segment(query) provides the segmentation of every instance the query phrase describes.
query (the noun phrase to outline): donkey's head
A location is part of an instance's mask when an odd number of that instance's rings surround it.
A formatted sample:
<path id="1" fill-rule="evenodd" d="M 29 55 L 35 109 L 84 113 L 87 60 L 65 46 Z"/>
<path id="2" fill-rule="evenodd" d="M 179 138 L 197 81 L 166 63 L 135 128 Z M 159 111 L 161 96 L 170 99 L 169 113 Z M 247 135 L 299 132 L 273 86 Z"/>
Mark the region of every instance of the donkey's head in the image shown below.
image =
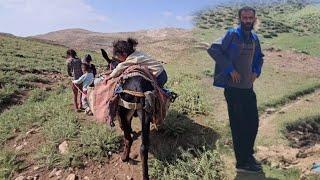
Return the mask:
<path id="1" fill-rule="evenodd" d="M 118 64 L 119 62 L 115 59 L 114 58 L 110 59 L 108 56 L 107 52 L 103 49 L 101 49 L 101 51 L 102 55 L 107 62 L 107 66 L 109 70 L 113 70 Z"/>

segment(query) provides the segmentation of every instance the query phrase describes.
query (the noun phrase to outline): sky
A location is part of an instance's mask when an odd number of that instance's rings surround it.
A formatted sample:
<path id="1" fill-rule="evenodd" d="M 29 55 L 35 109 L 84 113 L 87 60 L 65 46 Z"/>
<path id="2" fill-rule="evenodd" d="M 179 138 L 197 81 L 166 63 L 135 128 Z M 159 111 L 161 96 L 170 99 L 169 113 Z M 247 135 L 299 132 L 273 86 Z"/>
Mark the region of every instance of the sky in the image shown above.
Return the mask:
<path id="1" fill-rule="evenodd" d="M 152 29 L 170 27 L 186 28 L 187 29 L 192 28 L 192 16 L 195 11 L 216 5 L 227 1 L 223 0 L 0 0 L 0 32 L 10 33 L 19 36 L 29 36 L 47 33 L 58 30 L 73 28 L 80 28 L 98 32 L 125 32 L 146 29 Z"/>

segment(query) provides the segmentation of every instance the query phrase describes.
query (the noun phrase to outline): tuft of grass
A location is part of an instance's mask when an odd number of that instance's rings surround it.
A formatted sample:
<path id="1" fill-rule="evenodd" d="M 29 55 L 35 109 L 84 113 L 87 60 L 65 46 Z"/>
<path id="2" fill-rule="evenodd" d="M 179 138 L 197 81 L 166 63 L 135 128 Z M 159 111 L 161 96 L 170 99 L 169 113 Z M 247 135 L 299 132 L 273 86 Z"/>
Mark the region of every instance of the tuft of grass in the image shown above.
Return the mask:
<path id="1" fill-rule="evenodd" d="M 213 150 L 207 150 L 204 148 L 201 152 L 200 150 L 194 151 L 183 151 L 180 156 L 176 160 L 171 162 L 161 161 L 154 159 L 152 160 L 150 169 L 149 171 L 151 176 L 158 179 L 209 179 L 225 179 L 223 172 L 223 164 L 217 151 Z"/>
<path id="2" fill-rule="evenodd" d="M 195 76 L 187 74 L 181 74 L 179 75 L 171 78 L 171 79 L 168 86 L 174 90 L 178 95 L 179 96 L 175 102 L 172 106 L 173 109 L 178 111 L 179 113 L 190 114 L 205 114 L 207 110 L 206 111 L 206 107 L 204 97 L 204 92 L 202 88 L 196 83 L 194 81 L 200 80 L 200 77 Z"/>
<path id="3" fill-rule="evenodd" d="M 284 170 L 272 168 L 268 166 L 263 166 L 263 170 L 266 175 L 267 178 L 275 179 L 292 180 L 299 180 L 301 172 L 297 169 L 293 168 L 287 169 L 289 170 Z"/>
<path id="4" fill-rule="evenodd" d="M 33 82 L 43 83 L 45 84 L 49 83 L 49 80 L 46 79 L 39 76 L 40 75 L 34 74 L 28 74 L 24 76 L 23 75 L 22 81 Z"/>
<path id="5" fill-rule="evenodd" d="M 213 79 L 214 74 L 213 69 L 208 69 L 204 71 L 203 70 L 203 74 L 208 77 L 212 77 Z"/>
<path id="6" fill-rule="evenodd" d="M 81 147 L 77 150 L 79 151 L 87 157 L 97 160 L 100 160 L 104 157 L 108 156 L 108 153 L 113 153 L 117 151 L 120 147 L 120 137 L 116 132 L 112 130 L 108 130 L 106 126 L 101 126 L 101 124 L 99 124 L 91 123 L 81 127 L 79 137 L 78 143 Z"/>
<path id="7" fill-rule="evenodd" d="M 286 123 L 285 128 L 286 131 L 291 131 L 297 129 L 295 128 L 301 125 L 309 124 L 313 127 L 316 127 L 319 123 L 320 125 L 320 115 L 315 115 L 313 116 L 305 117 L 302 119 L 300 118 L 296 121 L 292 123 Z"/>
<path id="8" fill-rule="evenodd" d="M 25 168 L 24 162 L 21 160 L 19 160 L 19 156 L 15 153 L 11 151 L 3 149 L 3 150 L 0 151 L 0 179 L 7 179 L 12 178 L 13 174 L 18 171 Z"/>
<path id="9" fill-rule="evenodd" d="M 35 89 L 31 91 L 30 90 L 28 100 L 32 102 L 38 102 L 46 100 L 48 98 L 49 94 L 48 92 L 42 89 Z"/>
<path id="10" fill-rule="evenodd" d="M 40 146 L 38 150 L 33 157 L 33 158 L 38 161 L 36 162 L 40 165 L 44 167 L 49 167 L 47 168 L 51 169 L 56 166 L 60 165 L 62 166 L 60 162 L 63 160 L 63 159 L 59 153 L 58 151 L 57 144 L 50 142 L 49 143 L 43 144 Z"/>
<path id="11" fill-rule="evenodd" d="M 163 124 L 160 128 L 163 130 L 163 134 L 166 136 L 173 137 L 175 138 L 183 136 L 191 127 L 186 123 L 182 123 L 183 118 L 186 118 L 176 111 L 170 111 L 167 115 L 165 120 Z"/>
<path id="12" fill-rule="evenodd" d="M 298 89 L 297 90 L 290 93 L 285 94 L 285 95 L 280 98 L 276 99 L 272 101 L 267 102 L 260 105 L 259 106 L 259 111 L 263 111 L 269 107 L 279 107 L 288 103 L 291 101 L 295 100 L 299 97 L 310 94 L 314 92 L 318 89 L 320 88 L 320 84 L 311 84 Z"/>
<path id="13" fill-rule="evenodd" d="M 4 107 L 7 103 L 8 104 L 12 102 L 12 99 L 17 92 L 17 87 L 13 85 L 8 85 L 4 86 L 4 87 L 0 89 L 0 107 Z"/>

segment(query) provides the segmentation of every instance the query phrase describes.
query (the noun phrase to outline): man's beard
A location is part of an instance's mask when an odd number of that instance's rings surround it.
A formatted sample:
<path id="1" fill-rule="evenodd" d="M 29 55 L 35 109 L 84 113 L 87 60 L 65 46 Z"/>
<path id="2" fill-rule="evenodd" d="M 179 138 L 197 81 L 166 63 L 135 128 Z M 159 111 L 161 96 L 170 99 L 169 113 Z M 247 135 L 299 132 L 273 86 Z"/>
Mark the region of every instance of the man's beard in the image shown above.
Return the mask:
<path id="1" fill-rule="evenodd" d="M 248 31 L 252 31 L 254 27 L 254 23 L 245 23 L 241 22 L 241 28 L 242 26 L 243 30 Z"/>

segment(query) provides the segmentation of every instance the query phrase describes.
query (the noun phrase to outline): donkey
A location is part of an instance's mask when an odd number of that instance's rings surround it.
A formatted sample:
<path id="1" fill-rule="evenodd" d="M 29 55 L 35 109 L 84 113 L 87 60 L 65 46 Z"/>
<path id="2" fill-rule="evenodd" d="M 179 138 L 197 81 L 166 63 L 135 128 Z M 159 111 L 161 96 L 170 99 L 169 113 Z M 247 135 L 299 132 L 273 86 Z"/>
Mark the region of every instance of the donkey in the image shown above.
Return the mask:
<path id="1" fill-rule="evenodd" d="M 133 76 L 125 80 L 122 85 L 122 89 L 124 90 L 120 95 L 120 99 L 131 104 L 136 104 L 135 108 L 129 108 L 122 105 L 118 105 L 118 111 L 120 118 L 120 126 L 124 133 L 124 150 L 121 159 L 124 163 L 130 160 L 129 156 L 131 147 L 133 142 L 131 124 L 133 116 L 137 115 L 140 119 L 142 132 L 142 143 L 140 147 L 140 155 L 142 163 L 143 175 L 143 179 L 149 179 L 148 170 L 148 158 L 149 142 L 150 124 L 152 119 L 153 113 L 149 110 L 148 104 L 150 104 L 147 99 L 144 95 L 145 92 L 155 90 L 151 82 L 140 76 Z M 102 55 L 107 62 L 109 69 L 115 68 L 113 60 L 110 59 L 105 51 L 102 48 L 101 51 Z M 135 92 L 134 94 L 127 92 Z"/>

